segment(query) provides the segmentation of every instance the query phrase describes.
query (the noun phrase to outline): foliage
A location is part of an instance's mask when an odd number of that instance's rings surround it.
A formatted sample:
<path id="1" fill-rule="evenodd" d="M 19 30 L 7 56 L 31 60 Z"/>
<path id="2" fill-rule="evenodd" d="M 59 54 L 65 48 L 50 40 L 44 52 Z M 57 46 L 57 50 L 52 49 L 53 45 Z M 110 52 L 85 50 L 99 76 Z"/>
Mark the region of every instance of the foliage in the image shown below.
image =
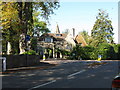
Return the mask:
<path id="1" fill-rule="evenodd" d="M 34 35 L 37 35 L 39 38 L 40 34 L 45 33 L 46 33 L 50 32 L 48 28 L 47 27 L 47 23 L 43 21 L 38 20 L 41 18 L 39 18 L 40 12 L 39 11 L 35 11 L 34 9 L 33 16 L 33 20 L 34 24 L 33 22 L 34 26 Z"/>
<path id="2" fill-rule="evenodd" d="M 47 51 L 48 49 L 48 56 L 49 58 L 52 57 L 52 51 L 53 53 L 52 49 L 48 48 Z"/>
<path id="3" fill-rule="evenodd" d="M 118 55 L 118 60 L 120 60 L 120 44 L 118 44 L 118 52 L 117 57 Z"/>
<path id="4" fill-rule="evenodd" d="M 47 26 L 46 22 L 42 21 L 38 22 L 40 21 L 36 22 L 34 22 L 34 35 L 37 35 L 39 37 L 41 34 L 50 32 L 50 31 L 47 27 Z"/>
<path id="5" fill-rule="evenodd" d="M 117 54 L 115 51 L 115 49 L 117 47 L 117 48 L 118 50 L 118 46 L 120 47 L 119 45 L 116 46 L 116 47 L 112 47 L 114 46 L 113 45 L 105 43 L 100 44 L 98 47 L 89 46 L 91 45 L 83 47 L 79 45 L 78 45 L 72 49 L 74 50 L 71 51 L 70 58 L 71 59 L 75 59 L 79 60 L 81 58 L 84 60 L 97 60 L 98 59 L 98 55 L 102 55 L 102 59 L 105 60 L 106 59 L 110 59 L 115 60 L 113 59 L 118 59 Z"/>
<path id="6" fill-rule="evenodd" d="M 47 20 L 48 20 L 51 14 L 54 14 L 54 10 L 53 12 L 54 9 L 58 9 L 60 6 L 58 1 L 54 2 L 33 2 L 34 8 L 35 10 L 39 10 L 40 12 L 40 16 Z"/>
<path id="7" fill-rule="evenodd" d="M 37 38 L 35 37 L 34 36 L 31 40 L 31 49 L 35 51 L 37 50 Z"/>
<path id="8" fill-rule="evenodd" d="M 62 55 L 65 56 L 69 56 L 70 54 L 70 52 L 66 50 L 61 50 Z"/>
<path id="9" fill-rule="evenodd" d="M 18 49 L 19 45 L 19 41 L 21 41 L 20 39 L 20 35 L 22 34 L 26 36 L 27 35 L 31 35 L 29 36 L 33 37 L 33 27 L 37 28 L 38 30 L 38 27 L 43 27 L 42 28 L 42 29 L 40 28 L 39 31 L 44 32 L 44 31 L 46 32 L 50 31 L 44 26 L 46 26 L 48 25 L 44 22 L 39 22 L 41 21 L 37 22 L 33 21 L 33 16 L 35 17 L 37 16 L 34 16 L 33 11 L 37 11 L 36 12 L 39 10 L 40 12 L 39 17 L 42 17 L 46 19 L 47 20 L 48 20 L 50 15 L 54 13 L 53 11 L 54 9 L 58 9 L 59 7 L 59 2 L 0 2 L 0 9 L 1 13 L 0 16 L 0 20 L 2 28 L 2 33 L 4 33 L 3 40 L 5 46 L 4 47 L 4 51 L 6 51 L 6 44 L 9 40 L 10 44 L 15 44 L 14 45 L 12 45 L 12 49 L 13 53 L 19 52 L 19 47 Z M 25 41 L 21 43 L 23 44 L 21 45 L 25 45 L 25 48 L 23 49 L 28 50 L 26 49 L 27 47 L 27 42 Z M 37 23 L 38 24 L 33 24 L 33 23 Z M 14 43 L 18 43 L 16 44 Z M 17 37 L 19 38 L 16 38 Z M 15 48 L 14 46 L 15 45 Z"/>
<path id="10" fill-rule="evenodd" d="M 62 33 L 67 34 L 69 33 L 69 29 L 65 29 Z"/>
<path id="11" fill-rule="evenodd" d="M 87 31 L 83 30 L 83 31 L 78 33 L 81 35 L 82 35 L 88 45 L 89 45 L 89 42 L 90 36 L 89 36 Z"/>
<path id="12" fill-rule="evenodd" d="M 81 59 L 79 58 L 86 59 L 90 59 L 90 55 L 92 55 L 90 53 L 92 52 L 93 48 L 90 46 L 83 47 L 79 45 L 75 46 L 77 47 L 74 47 L 71 53 L 71 59 Z"/>
<path id="13" fill-rule="evenodd" d="M 117 54 L 118 52 L 118 48 L 119 44 L 113 44 L 112 46 L 114 47 L 114 50 Z"/>
<path id="14" fill-rule="evenodd" d="M 18 47 L 19 35 L 20 35 L 19 30 L 19 24 L 18 11 L 16 9 L 16 4 L 13 2 L 1 2 L 0 9 L 1 7 L 1 11 L 0 20 L 1 24 L 0 26 L 2 27 L 1 32 L 2 30 L 2 35 L 3 49 L 4 53 L 8 52 L 7 51 L 7 42 L 11 42 L 9 43 L 13 45 L 10 45 L 13 47 L 11 47 L 12 49 L 12 54 L 20 53 L 19 52 Z M 17 36 L 18 38 L 16 38 Z"/>
<path id="15" fill-rule="evenodd" d="M 97 17 L 95 18 L 97 19 L 94 25 L 92 30 L 91 35 L 94 39 L 96 41 L 93 41 L 94 45 L 97 46 L 101 43 L 113 43 L 114 41 L 113 42 L 113 37 L 114 33 L 113 32 L 112 22 L 110 19 L 109 21 L 108 14 L 106 14 L 106 12 L 100 9 L 99 8 L 99 12 Z"/>
<path id="16" fill-rule="evenodd" d="M 36 52 L 34 50 L 30 50 L 25 52 L 22 54 L 32 55 L 36 55 Z"/>
<path id="17" fill-rule="evenodd" d="M 114 59 L 115 58 L 115 54 L 114 47 L 113 46 L 109 44 L 104 43 L 99 45 L 97 51 L 98 49 L 98 54 L 102 55 L 102 59 Z"/>
<path id="18" fill-rule="evenodd" d="M 16 9 L 16 4 L 13 2 L 2 2 L 0 6 L 1 10 L 1 14 L 0 17 L 2 23 L 1 24 L 2 28 L 3 26 L 3 30 L 6 30 L 10 28 L 10 27 L 15 28 L 12 30 L 18 30 L 19 19 L 18 16 L 18 11 Z M 17 26 L 16 27 L 16 25 L 17 25 Z"/>

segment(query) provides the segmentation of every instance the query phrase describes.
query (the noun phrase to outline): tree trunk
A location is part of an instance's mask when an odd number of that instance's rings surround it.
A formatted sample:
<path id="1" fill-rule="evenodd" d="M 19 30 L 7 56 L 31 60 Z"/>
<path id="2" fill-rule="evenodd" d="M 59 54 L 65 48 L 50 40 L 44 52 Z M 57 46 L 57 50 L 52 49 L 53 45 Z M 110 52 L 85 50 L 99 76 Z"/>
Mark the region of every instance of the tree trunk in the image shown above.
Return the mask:
<path id="1" fill-rule="evenodd" d="M 32 6 L 32 2 L 18 2 L 18 8 L 19 6 L 18 12 L 19 10 L 19 15 L 21 27 L 21 33 L 23 34 L 20 35 L 19 46 L 20 50 L 20 54 L 24 53 L 26 51 L 30 50 L 30 41 L 25 40 L 25 38 L 28 34 L 29 35 L 31 34 L 28 32 L 32 32 L 33 19 L 32 14 L 33 10 Z"/>
<path id="2" fill-rule="evenodd" d="M 25 51 L 25 34 L 21 34 L 20 37 L 19 44 L 20 54 L 23 54 Z"/>
<path id="3" fill-rule="evenodd" d="M 10 55 L 12 50 L 11 47 L 11 46 L 10 42 L 7 42 L 7 54 Z"/>

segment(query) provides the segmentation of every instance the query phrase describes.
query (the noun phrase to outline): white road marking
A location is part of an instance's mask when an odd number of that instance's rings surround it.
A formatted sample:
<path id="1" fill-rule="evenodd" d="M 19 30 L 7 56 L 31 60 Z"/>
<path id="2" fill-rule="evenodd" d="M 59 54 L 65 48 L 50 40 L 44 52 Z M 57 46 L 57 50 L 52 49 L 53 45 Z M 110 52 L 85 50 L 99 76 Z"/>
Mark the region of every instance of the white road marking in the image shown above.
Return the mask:
<path id="1" fill-rule="evenodd" d="M 33 87 L 27 90 L 30 90 L 38 88 L 52 83 L 56 82 L 56 80 L 53 80 L 51 81 L 47 83 L 46 83 Z M 87 70 L 81 70 L 81 71 L 68 75 L 68 77 L 72 77 L 73 76 L 81 73 Z"/>
<path id="2" fill-rule="evenodd" d="M 69 75 L 67 76 L 70 77 L 71 77 L 78 74 L 83 72 L 87 70 L 83 70 Z"/>
<path id="3" fill-rule="evenodd" d="M 47 83 L 42 84 L 31 88 L 27 90 L 29 90 L 35 89 L 49 84 L 56 82 L 56 80 L 52 80 L 54 81 L 51 81 Z"/>

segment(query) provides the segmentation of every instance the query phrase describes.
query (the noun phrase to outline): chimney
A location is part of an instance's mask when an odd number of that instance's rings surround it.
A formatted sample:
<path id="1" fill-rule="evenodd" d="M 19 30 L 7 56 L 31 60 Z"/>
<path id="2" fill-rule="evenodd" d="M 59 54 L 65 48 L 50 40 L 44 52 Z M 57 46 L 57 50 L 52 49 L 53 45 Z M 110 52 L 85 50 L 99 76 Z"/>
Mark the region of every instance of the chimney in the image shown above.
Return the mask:
<path id="1" fill-rule="evenodd" d="M 75 37 L 75 28 L 72 28 L 73 32 L 72 35 L 73 33 L 73 37 Z"/>
<path id="2" fill-rule="evenodd" d="M 56 32 L 56 33 L 60 33 L 59 27 L 57 23 Z"/>

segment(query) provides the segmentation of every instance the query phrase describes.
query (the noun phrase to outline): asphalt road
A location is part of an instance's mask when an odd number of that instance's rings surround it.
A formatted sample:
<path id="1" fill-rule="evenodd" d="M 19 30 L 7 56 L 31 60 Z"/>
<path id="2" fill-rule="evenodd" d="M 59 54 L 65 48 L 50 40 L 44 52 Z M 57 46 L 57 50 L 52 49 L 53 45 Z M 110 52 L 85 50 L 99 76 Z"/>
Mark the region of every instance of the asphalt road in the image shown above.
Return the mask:
<path id="1" fill-rule="evenodd" d="M 27 90 L 32 90 L 42 88 L 111 88 L 111 82 L 114 76 L 118 74 L 119 71 L 118 70 L 119 64 L 120 62 L 116 61 L 104 61 L 108 63 L 94 67 L 90 67 L 87 65 L 93 62 L 82 62 L 78 61 L 80 62 L 74 62 L 64 63 L 54 67 L 48 69 L 38 70 L 40 69 L 34 70 L 27 70 L 19 72 L 8 74 L 3 74 L 2 77 L 2 88 L 24 88 Z"/>

